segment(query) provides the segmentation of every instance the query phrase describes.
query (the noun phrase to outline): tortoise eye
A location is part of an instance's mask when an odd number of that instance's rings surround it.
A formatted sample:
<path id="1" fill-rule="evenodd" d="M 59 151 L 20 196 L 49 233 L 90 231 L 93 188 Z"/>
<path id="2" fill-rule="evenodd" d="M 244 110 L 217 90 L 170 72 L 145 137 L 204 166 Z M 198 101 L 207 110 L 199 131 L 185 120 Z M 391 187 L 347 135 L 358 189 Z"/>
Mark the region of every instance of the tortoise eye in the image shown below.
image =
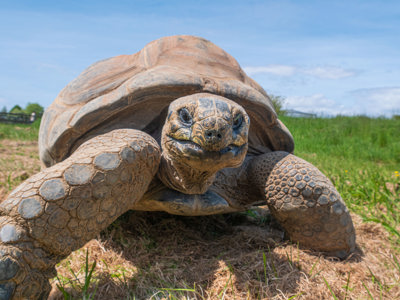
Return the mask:
<path id="1" fill-rule="evenodd" d="M 182 123 L 186 125 L 191 125 L 193 121 L 192 117 L 190 113 L 187 108 L 183 108 L 179 110 L 179 116 Z"/>
<path id="2" fill-rule="evenodd" d="M 234 117 L 233 122 L 233 129 L 237 129 L 242 125 L 243 119 L 243 115 L 240 113 L 239 113 Z"/>

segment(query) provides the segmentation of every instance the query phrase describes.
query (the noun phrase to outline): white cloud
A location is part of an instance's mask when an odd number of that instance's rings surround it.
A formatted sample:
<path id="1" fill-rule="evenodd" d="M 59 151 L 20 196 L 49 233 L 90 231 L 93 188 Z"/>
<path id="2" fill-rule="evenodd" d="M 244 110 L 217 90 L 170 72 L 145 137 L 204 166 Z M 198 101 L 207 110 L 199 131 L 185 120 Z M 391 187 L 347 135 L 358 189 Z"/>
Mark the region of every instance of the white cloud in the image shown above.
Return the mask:
<path id="1" fill-rule="evenodd" d="M 321 66 L 310 68 L 302 68 L 289 65 L 268 65 L 266 66 L 244 67 L 245 72 L 251 76 L 257 74 L 263 73 L 289 77 L 298 74 L 302 75 L 306 75 L 314 77 L 321 79 L 330 79 L 334 80 L 339 79 L 355 76 L 356 74 L 355 70 L 350 70 L 335 66 Z"/>
<path id="2" fill-rule="evenodd" d="M 325 97 L 323 94 L 314 94 L 309 96 L 293 96 L 287 97 L 285 102 L 286 106 L 285 108 L 308 113 L 312 113 L 320 115 L 326 115 L 331 116 L 340 114 L 345 115 L 350 115 L 355 113 L 350 109 L 346 108 L 341 104 L 335 101 Z"/>
<path id="3" fill-rule="evenodd" d="M 310 96 L 292 96 L 286 98 L 286 109 L 292 109 L 297 110 L 305 112 L 314 113 L 321 112 L 321 110 L 325 112 L 331 109 L 335 105 L 334 101 L 327 99 L 324 95 L 320 94 L 315 94 Z"/>
<path id="4" fill-rule="evenodd" d="M 317 67 L 313 68 L 310 68 L 302 70 L 304 74 L 310 75 L 318 78 L 325 79 L 340 79 L 353 76 L 356 75 L 356 72 L 338 67 Z"/>
<path id="5" fill-rule="evenodd" d="M 244 71 L 251 76 L 252 75 L 260 73 L 267 73 L 282 76 L 291 76 L 295 74 L 296 68 L 292 66 L 286 65 L 266 65 L 268 66 L 248 67 L 244 67 Z"/>
<path id="6" fill-rule="evenodd" d="M 400 87 L 380 87 L 376 88 L 370 88 L 355 90 L 349 93 L 356 99 L 356 105 L 365 109 L 369 113 L 376 116 L 379 115 L 391 116 L 393 114 L 400 114 Z"/>
<path id="7" fill-rule="evenodd" d="M 347 101 L 343 103 L 329 98 L 322 94 L 315 94 L 308 96 L 290 96 L 286 98 L 285 104 L 285 108 L 308 113 L 314 113 L 320 115 L 330 116 L 339 115 L 365 115 L 373 117 L 383 116 L 390 117 L 394 114 L 400 114 L 400 87 L 380 87 L 378 88 L 370 88 L 355 90 L 349 93 L 350 97 Z"/>

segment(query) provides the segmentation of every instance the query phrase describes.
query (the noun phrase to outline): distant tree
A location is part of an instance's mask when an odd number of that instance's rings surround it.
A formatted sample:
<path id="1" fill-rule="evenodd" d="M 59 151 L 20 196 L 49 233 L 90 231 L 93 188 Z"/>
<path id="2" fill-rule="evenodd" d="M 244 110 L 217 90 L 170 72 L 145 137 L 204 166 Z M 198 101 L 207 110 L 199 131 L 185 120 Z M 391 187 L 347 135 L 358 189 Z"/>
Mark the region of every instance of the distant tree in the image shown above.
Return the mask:
<path id="1" fill-rule="evenodd" d="M 23 109 L 18 105 L 15 105 L 10 111 L 10 113 L 24 113 Z"/>
<path id="2" fill-rule="evenodd" d="M 270 92 L 268 95 L 271 100 L 272 103 L 277 114 L 280 115 L 284 115 L 285 113 L 285 109 L 284 111 L 283 106 L 286 100 L 285 97 L 271 94 Z"/>
<path id="3" fill-rule="evenodd" d="M 6 106 L 3 106 L 2 111 L 1 109 L 1 113 L 7 113 L 7 109 Z"/>
<path id="4" fill-rule="evenodd" d="M 36 103 L 28 103 L 24 111 L 27 114 L 32 114 L 34 112 L 37 114 L 35 115 L 43 113 L 44 109 L 40 104 Z"/>

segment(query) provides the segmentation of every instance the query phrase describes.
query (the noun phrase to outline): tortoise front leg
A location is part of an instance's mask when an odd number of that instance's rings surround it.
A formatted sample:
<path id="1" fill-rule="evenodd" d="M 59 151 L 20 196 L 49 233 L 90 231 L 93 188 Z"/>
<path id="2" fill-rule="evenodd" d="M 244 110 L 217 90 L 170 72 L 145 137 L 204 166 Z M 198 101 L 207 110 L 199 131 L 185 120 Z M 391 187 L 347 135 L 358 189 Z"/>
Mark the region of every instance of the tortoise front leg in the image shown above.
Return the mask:
<path id="1" fill-rule="evenodd" d="M 255 184 L 263 195 L 273 215 L 280 223 L 293 241 L 301 245 L 339 257 L 344 258 L 355 249 L 355 232 L 349 212 L 343 201 L 331 182 L 313 165 L 289 153 L 277 151 L 255 157 L 249 165 L 248 172 L 250 183 Z"/>
<path id="2" fill-rule="evenodd" d="M 0 206 L 0 299 L 39 299 L 46 298 L 50 290 L 48 279 L 55 275 L 55 264 L 75 250 L 81 247 L 128 209 L 142 197 L 158 168 L 160 157 L 160 148 L 154 139 L 141 131 L 126 129 L 120 129 L 94 138 L 81 145 L 69 158 L 33 176 L 16 188 Z"/>

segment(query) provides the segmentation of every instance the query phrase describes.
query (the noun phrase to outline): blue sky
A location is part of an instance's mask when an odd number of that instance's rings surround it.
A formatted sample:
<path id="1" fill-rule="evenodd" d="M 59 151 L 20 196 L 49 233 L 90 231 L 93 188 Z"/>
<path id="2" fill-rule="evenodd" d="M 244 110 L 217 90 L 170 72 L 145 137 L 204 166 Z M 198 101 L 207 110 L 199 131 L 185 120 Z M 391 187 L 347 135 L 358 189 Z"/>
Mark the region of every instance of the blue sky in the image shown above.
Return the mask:
<path id="1" fill-rule="evenodd" d="M 304 1 L 300 0 L 294 1 L 188 1 L 83 1 L 47 1 L 2 1 L 0 11 L 0 107 L 5 106 L 9 109 L 16 104 L 23 106 L 28 102 L 37 102 L 46 107 L 52 102 L 62 88 L 88 66 L 98 60 L 117 55 L 135 53 L 149 42 L 163 36 L 179 34 L 188 34 L 200 36 L 210 40 L 235 57 L 247 73 L 264 87 L 267 92 L 286 97 L 286 108 L 329 115 L 340 114 L 365 114 L 373 116 L 400 114 L 400 1 Z"/>

